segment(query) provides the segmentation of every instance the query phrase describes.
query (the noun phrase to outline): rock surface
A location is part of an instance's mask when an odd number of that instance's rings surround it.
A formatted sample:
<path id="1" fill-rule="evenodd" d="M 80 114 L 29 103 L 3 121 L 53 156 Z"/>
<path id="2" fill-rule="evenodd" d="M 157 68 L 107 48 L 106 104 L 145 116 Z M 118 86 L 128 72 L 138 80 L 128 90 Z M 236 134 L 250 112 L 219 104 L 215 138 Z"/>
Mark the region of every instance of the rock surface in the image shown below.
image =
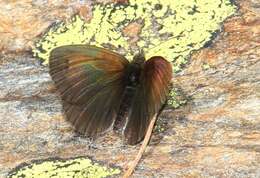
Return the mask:
<path id="1" fill-rule="evenodd" d="M 154 135 L 142 161 L 135 172 L 133 177 L 260 177 L 260 25 L 260 3 L 253 0 L 237 1 L 240 7 L 238 15 L 228 19 L 224 24 L 223 30 L 210 46 L 191 55 L 190 62 L 182 72 L 174 76 L 173 83 L 181 88 L 190 99 L 187 105 L 175 110 L 167 110 L 162 113 L 159 121 L 167 123 L 165 131 Z M 94 141 L 87 138 L 83 138 L 74 133 L 69 123 L 65 122 L 62 114 L 61 103 L 48 73 L 48 68 L 41 65 L 39 61 L 26 52 L 35 41 L 35 37 L 41 33 L 56 19 L 62 18 L 65 14 L 69 16 L 78 8 L 76 4 L 70 3 L 62 5 L 57 2 L 57 7 L 44 2 L 45 9 L 40 12 L 35 5 L 21 1 L 17 3 L 7 4 L 2 0 L 0 18 L 1 24 L 9 24 L 9 22 L 34 25 L 31 31 L 27 31 L 28 27 L 22 26 L 18 28 L 9 25 L 1 26 L 2 30 L 0 48 L 2 52 L 0 60 L 0 171 L 0 177 L 5 177 L 10 170 L 22 163 L 37 159 L 44 159 L 52 157 L 59 157 L 66 158 L 86 155 L 110 165 L 114 165 L 123 167 L 133 159 L 139 149 L 139 145 L 135 146 L 124 145 L 119 137 L 111 133 Z M 33 18 L 28 22 L 15 19 L 27 15 Z M 3 15 L 8 9 L 12 11 L 13 17 Z M 21 14 L 15 14 L 16 8 L 22 8 Z M 21 53 L 9 53 L 17 50 Z M 47 10 L 52 13 L 46 16 Z M 33 9 L 31 12 L 26 9 Z"/>

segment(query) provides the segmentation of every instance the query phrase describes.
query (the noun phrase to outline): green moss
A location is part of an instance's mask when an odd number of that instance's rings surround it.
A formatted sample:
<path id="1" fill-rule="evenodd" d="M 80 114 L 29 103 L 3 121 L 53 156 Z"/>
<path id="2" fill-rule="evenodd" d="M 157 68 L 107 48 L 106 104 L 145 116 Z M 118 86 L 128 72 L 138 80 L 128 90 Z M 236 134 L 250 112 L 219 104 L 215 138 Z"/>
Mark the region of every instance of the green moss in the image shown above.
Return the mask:
<path id="1" fill-rule="evenodd" d="M 165 125 L 162 123 L 158 121 L 160 120 L 158 120 L 155 126 L 153 131 L 156 132 L 160 133 L 165 131 L 166 129 L 165 130 Z"/>
<path id="2" fill-rule="evenodd" d="M 79 178 L 103 178 L 108 176 L 115 175 L 120 173 L 120 170 L 116 168 L 115 169 L 109 168 L 104 167 L 99 164 L 94 162 L 88 158 L 80 157 L 81 158 L 65 159 L 39 160 L 32 163 L 19 166 L 9 174 L 8 178 L 22 178 L 20 177 L 27 178 L 59 178 L 57 177 L 64 178 L 72 178 L 70 177 Z"/>
<path id="3" fill-rule="evenodd" d="M 130 61 L 138 48 L 143 48 L 147 58 L 157 55 L 163 56 L 168 60 L 172 62 L 174 71 L 176 72 L 180 71 L 187 60 L 192 51 L 200 49 L 210 41 L 216 31 L 220 29 L 220 25 L 226 18 L 234 13 L 237 7 L 228 0 L 198 0 L 182 1 L 162 0 L 129 0 L 129 5 L 113 5 L 115 4 L 104 5 L 96 4 L 93 8 L 93 17 L 89 23 L 84 22 L 79 16 L 75 16 L 69 22 L 56 24 L 37 42 L 33 51 L 34 55 L 43 59 L 45 64 L 47 64 L 50 51 L 55 47 L 70 44 L 89 44 L 99 46 L 108 46 L 115 51 L 124 51 L 124 54 Z M 132 22 L 138 21 L 138 19 L 142 19 L 143 28 L 140 34 L 140 38 L 135 45 L 130 46 L 128 37 L 122 34 L 123 29 Z"/>
<path id="4" fill-rule="evenodd" d="M 169 94 L 169 96 L 167 102 L 168 105 L 174 108 L 177 108 L 181 106 L 186 104 L 187 102 L 187 98 L 185 98 L 185 97 L 181 92 L 180 90 L 176 88 L 172 88 Z"/>
<path id="5" fill-rule="evenodd" d="M 203 63 L 202 66 L 203 71 L 204 70 L 208 70 L 209 69 L 213 67 L 211 65 L 207 63 Z"/>

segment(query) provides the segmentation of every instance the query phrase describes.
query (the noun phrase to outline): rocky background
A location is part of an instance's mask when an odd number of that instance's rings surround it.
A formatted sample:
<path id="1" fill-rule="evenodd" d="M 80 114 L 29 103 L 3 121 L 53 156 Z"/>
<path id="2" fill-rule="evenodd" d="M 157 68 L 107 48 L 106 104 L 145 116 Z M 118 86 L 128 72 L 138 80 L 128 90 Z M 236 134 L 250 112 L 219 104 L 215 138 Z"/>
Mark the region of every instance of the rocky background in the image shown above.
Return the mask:
<path id="1" fill-rule="evenodd" d="M 174 110 L 165 110 L 158 121 L 164 126 L 163 131 L 155 133 L 147 150 L 133 177 L 260 177 L 260 2 L 256 0 L 243 0 L 235 2 L 239 5 L 239 14 L 230 18 L 223 23 L 223 30 L 209 46 L 195 53 L 191 57 L 190 62 L 182 72 L 174 75 L 173 84 L 181 89 L 189 99 L 186 105 Z M 68 158 L 80 156 L 88 156 L 111 167 L 115 166 L 123 168 L 133 159 L 141 145 L 131 146 L 122 144 L 122 139 L 112 133 L 94 141 L 87 138 L 83 138 L 75 133 L 69 123 L 65 121 L 62 114 L 61 103 L 48 73 L 48 67 L 41 65 L 40 61 L 32 56 L 30 50 L 36 40 L 54 21 L 65 19 L 80 11 L 86 19 L 91 18 L 91 9 L 87 10 L 88 4 L 66 1 L 1 1 L 0 6 L 0 144 L 0 177 L 5 177 L 10 171 L 21 163 L 54 157 Z"/>

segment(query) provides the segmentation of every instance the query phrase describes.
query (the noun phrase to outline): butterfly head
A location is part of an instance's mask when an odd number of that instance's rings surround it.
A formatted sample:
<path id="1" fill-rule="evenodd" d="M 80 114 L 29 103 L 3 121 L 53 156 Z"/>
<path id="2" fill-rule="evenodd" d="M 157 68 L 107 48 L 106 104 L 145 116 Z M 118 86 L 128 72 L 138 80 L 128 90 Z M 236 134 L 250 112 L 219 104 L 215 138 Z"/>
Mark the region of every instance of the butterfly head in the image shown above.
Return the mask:
<path id="1" fill-rule="evenodd" d="M 144 52 L 142 49 L 140 50 L 139 51 L 133 58 L 132 64 L 133 63 L 134 64 L 141 65 L 145 63 L 145 57 Z"/>

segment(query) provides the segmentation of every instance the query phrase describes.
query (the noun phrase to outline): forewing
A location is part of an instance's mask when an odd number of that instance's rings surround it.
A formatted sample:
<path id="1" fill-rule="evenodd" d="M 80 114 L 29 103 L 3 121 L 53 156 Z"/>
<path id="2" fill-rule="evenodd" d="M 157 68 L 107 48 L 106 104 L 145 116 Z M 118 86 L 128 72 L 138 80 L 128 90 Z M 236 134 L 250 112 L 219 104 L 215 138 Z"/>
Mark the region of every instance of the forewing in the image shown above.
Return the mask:
<path id="1" fill-rule="evenodd" d="M 53 50 L 50 55 L 50 74 L 54 82 L 56 87 L 60 94 L 63 102 L 63 107 L 67 118 L 74 126 L 78 132 L 83 133 L 90 136 L 94 136 L 106 130 L 113 122 L 116 115 L 124 88 L 122 81 L 125 67 L 127 66 L 128 62 L 124 57 L 105 49 L 86 45 L 70 45 L 59 47 Z"/>
<path id="2" fill-rule="evenodd" d="M 169 87 L 172 76 L 172 68 L 170 63 L 163 58 L 158 56 L 155 56 L 146 61 L 142 73 L 140 77 L 140 84 L 137 89 L 136 93 L 133 99 L 132 105 L 129 113 L 128 120 L 124 133 L 126 140 L 129 144 L 135 144 L 143 139 L 151 119 L 157 114 L 166 100 L 169 92 Z"/>

